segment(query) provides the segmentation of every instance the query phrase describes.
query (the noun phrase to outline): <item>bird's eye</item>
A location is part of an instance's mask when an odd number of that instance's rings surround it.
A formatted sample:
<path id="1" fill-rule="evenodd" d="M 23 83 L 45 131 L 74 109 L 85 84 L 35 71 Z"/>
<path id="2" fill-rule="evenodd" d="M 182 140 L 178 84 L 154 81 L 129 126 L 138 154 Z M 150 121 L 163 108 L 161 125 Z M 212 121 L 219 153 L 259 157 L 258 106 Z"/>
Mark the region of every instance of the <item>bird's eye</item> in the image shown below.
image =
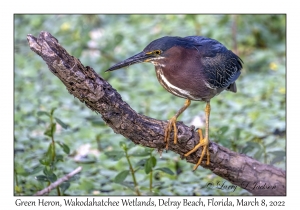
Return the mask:
<path id="1" fill-rule="evenodd" d="M 159 55 L 161 54 L 161 50 L 156 50 L 155 49 L 154 54 Z"/>

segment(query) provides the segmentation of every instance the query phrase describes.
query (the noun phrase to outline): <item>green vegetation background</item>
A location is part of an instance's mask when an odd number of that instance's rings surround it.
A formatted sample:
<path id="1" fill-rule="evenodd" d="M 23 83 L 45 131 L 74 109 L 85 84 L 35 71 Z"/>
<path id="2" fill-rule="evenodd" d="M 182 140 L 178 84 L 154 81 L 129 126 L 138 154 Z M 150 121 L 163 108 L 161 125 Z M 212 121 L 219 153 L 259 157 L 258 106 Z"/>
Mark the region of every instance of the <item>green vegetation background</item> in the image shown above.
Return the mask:
<path id="1" fill-rule="evenodd" d="M 61 142 L 60 147 L 56 147 L 57 154 L 62 161 L 58 161 L 53 169 L 57 179 L 79 166 L 83 167 L 82 172 L 71 180 L 62 190 L 64 195 L 135 195 L 133 179 L 129 172 L 128 160 L 125 156 L 124 147 L 135 171 L 135 177 L 142 195 L 250 195 L 246 191 L 238 187 L 235 191 L 226 189 L 219 189 L 218 184 L 231 185 L 228 181 L 221 179 L 210 171 L 200 168 L 192 173 L 192 165 L 170 151 L 161 155 L 153 150 L 134 145 L 122 136 L 114 133 L 102 120 L 100 116 L 90 110 L 77 99 L 70 95 L 62 83 L 51 73 L 43 60 L 29 49 L 26 38 L 27 34 L 39 35 L 40 31 L 47 31 L 57 38 L 70 54 L 79 58 L 84 65 L 93 67 L 97 73 L 107 80 L 121 95 L 123 99 L 136 111 L 156 119 L 167 120 L 183 105 L 184 100 L 170 94 L 159 85 L 152 64 L 141 64 L 109 73 L 103 73 L 106 69 L 115 63 L 139 52 L 152 40 L 165 36 L 181 36 L 200 35 L 216 39 L 238 54 L 244 60 L 244 67 L 237 83 L 238 93 L 224 92 L 211 101 L 212 110 L 210 139 L 232 150 L 246 154 L 262 162 L 274 165 L 285 170 L 286 146 L 285 132 L 286 128 L 286 71 L 285 67 L 286 57 L 286 15 L 192 15 L 15 15 L 14 21 L 15 27 L 14 48 L 15 52 L 14 81 L 14 164 L 15 195 L 31 195 L 47 186 L 52 179 L 46 181 L 40 180 L 47 172 L 42 160 L 47 153 L 51 140 L 48 129 L 50 121 L 46 113 L 55 108 L 56 128 L 53 133 L 56 142 Z M 182 115 L 179 120 L 187 124 L 203 128 L 205 102 L 192 102 L 191 106 Z M 53 190 L 49 195 L 57 195 L 57 191 Z M 215 187 L 207 187 L 207 183 L 212 183 Z"/>

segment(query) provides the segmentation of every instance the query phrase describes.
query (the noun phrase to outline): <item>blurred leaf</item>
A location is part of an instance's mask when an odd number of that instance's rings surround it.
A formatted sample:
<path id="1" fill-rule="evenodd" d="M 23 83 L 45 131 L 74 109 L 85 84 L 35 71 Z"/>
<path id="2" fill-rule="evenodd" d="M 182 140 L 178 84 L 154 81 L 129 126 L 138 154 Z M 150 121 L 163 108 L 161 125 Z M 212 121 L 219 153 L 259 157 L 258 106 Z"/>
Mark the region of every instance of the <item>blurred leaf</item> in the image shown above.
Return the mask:
<path id="1" fill-rule="evenodd" d="M 80 179 L 80 174 L 77 174 L 73 176 L 68 180 L 68 182 L 72 182 L 76 181 Z"/>
<path id="2" fill-rule="evenodd" d="M 63 127 L 64 129 L 68 129 L 70 127 L 68 125 L 63 122 L 58 118 L 55 117 L 57 123 Z"/>
<path id="3" fill-rule="evenodd" d="M 136 147 L 136 143 L 135 145 L 131 140 L 128 140 L 127 145 L 128 150 L 132 148 Z"/>
<path id="4" fill-rule="evenodd" d="M 140 152 L 130 153 L 130 156 L 137 157 L 149 156 L 151 153 L 153 149 L 152 150 L 148 148 L 145 148 L 144 150 Z"/>
<path id="5" fill-rule="evenodd" d="M 134 171 L 135 172 L 137 172 L 139 170 L 143 168 L 144 167 L 139 166 L 135 168 Z"/>
<path id="6" fill-rule="evenodd" d="M 49 117 L 50 117 L 49 113 L 44 111 L 38 111 L 37 114 L 39 116 L 45 115 Z"/>
<path id="7" fill-rule="evenodd" d="M 47 151 L 44 155 L 42 159 L 39 160 L 39 161 L 42 165 L 49 166 L 50 166 L 53 161 L 53 158 L 52 158 L 55 153 L 54 149 L 55 151 L 55 149 L 54 145 L 51 143 L 50 143 Z"/>
<path id="8" fill-rule="evenodd" d="M 235 131 L 235 139 L 238 140 L 239 140 L 240 136 L 241 130 L 240 128 L 236 128 Z"/>
<path id="9" fill-rule="evenodd" d="M 219 135 L 224 135 L 229 129 L 229 127 L 228 126 L 224 126 L 220 128 L 219 131 Z"/>
<path id="10" fill-rule="evenodd" d="M 150 159 L 147 159 L 147 160 L 144 167 L 145 173 L 148 174 L 152 171 L 152 164 Z"/>
<path id="11" fill-rule="evenodd" d="M 275 139 L 269 143 L 264 146 L 267 148 L 269 148 L 273 146 L 277 143 L 276 139 Z"/>
<path id="12" fill-rule="evenodd" d="M 57 176 L 53 173 L 52 173 L 47 176 L 50 182 L 52 183 L 56 181 L 57 180 Z"/>
<path id="13" fill-rule="evenodd" d="M 277 156 L 273 159 L 272 160 L 270 163 L 272 165 L 278 162 L 280 162 L 284 160 L 284 158 L 280 156 Z"/>
<path id="14" fill-rule="evenodd" d="M 48 182 L 49 181 L 47 177 L 44 175 L 39 175 L 35 177 L 36 180 L 44 182 Z"/>
<path id="15" fill-rule="evenodd" d="M 147 159 L 144 167 L 145 169 L 146 174 L 149 174 L 155 166 L 156 164 L 156 158 L 153 156 L 151 156 L 151 157 Z"/>
<path id="16" fill-rule="evenodd" d="M 161 168 L 157 168 L 154 170 L 159 170 L 170 175 L 174 175 L 174 174 L 169 168 L 163 167 Z"/>
<path id="17" fill-rule="evenodd" d="M 89 116 L 84 119 L 86 119 L 91 122 L 93 126 L 104 126 L 105 124 L 105 123 L 102 118 L 101 118 L 98 116 Z"/>
<path id="18" fill-rule="evenodd" d="M 254 150 L 255 149 L 260 149 L 261 147 L 262 146 L 258 143 L 254 142 L 249 141 L 251 142 L 247 142 L 246 146 L 244 147 L 241 153 L 246 154 L 250 151 Z"/>
<path id="19" fill-rule="evenodd" d="M 82 189 L 88 192 L 93 189 L 94 189 L 94 181 L 86 178 L 82 178 L 80 182 L 80 186 L 79 184 L 78 189 Z"/>
<path id="20" fill-rule="evenodd" d="M 157 161 L 155 157 L 153 156 L 150 157 L 152 163 L 152 167 L 153 169 L 156 165 L 156 161 Z"/>
<path id="21" fill-rule="evenodd" d="M 64 193 L 70 186 L 70 182 L 63 182 L 60 186 L 61 192 Z"/>
<path id="22" fill-rule="evenodd" d="M 44 174 L 51 183 L 55 182 L 57 179 L 57 177 L 54 172 L 50 169 L 47 168 L 49 167 L 45 167 L 43 171 Z"/>
<path id="23" fill-rule="evenodd" d="M 64 162 L 64 158 L 63 155 L 56 155 L 55 160 L 56 158 L 56 162 L 60 162 L 58 161 Z"/>
<path id="24" fill-rule="evenodd" d="M 124 181 L 125 182 L 117 183 L 127 187 L 133 191 L 134 191 L 134 187 L 133 183 Z"/>
<path id="25" fill-rule="evenodd" d="M 30 170 L 30 174 L 34 174 L 39 172 L 43 170 L 44 167 L 40 165 L 38 165 L 36 166 Z"/>
<path id="26" fill-rule="evenodd" d="M 51 161 L 54 159 L 55 155 L 55 145 L 52 143 L 50 143 L 48 149 L 47 154 L 46 152 L 46 157 Z"/>
<path id="27" fill-rule="evenodd" d="M 56 109 L 57 108 L 52 108 L 50 112 L 50 115 L 53 116 L 54 112 Z"/>
<path id="28" fill-rule="evenodd" d="M 272 164 L 272 165 L 278 162 L 283 161 L 285 156 L 286 156 L 286 152 L 284 151 L 271 151 L 273 152 L 269 152 L 269 154 L 273 154 L 275 156 L 272 160 L 270 164 Z"/>
<path id="29" fill-rule="evenodd" d="M 56 128 L 56 123 L 53 123 L 49 125 L 47 129 L 44 133 L 44 135 L 51 137 L 54 135 Z"/>
<path id="30" fill-rule="evenodd" d="M 121 183 L 125 180 L 129 173 L 129 170 L 125 170 L 121 172 L 115 177 L 114 182 L 119 183 Z"/>
<path id="31" fill-rule="evenodd" d="M 53 136 L 56 130 L 56 123 L 52 123 L 51 132 Z"/>
<path id="32" fill-rule="evenodd" d="M 57 144 L 60 145 L 65 153 L 68 154 L 70 153 L 70 149 L 67 145 L 62 142 L 58 142 L 56 141 Z"/>
<path id="33" fill-rule="evenodd" d="M 126 143 L 123 141 L 122 140 L 119 144 L 121 148 L 125 149 L 123 150 L 128 150 Z"/>
<path id="34" fill-rule="evenodd" d="M 93 164 L 97 162 L 95 158 L 87 157 L 89 158 L 83 158 L 79 160 L 75 161 L 78 163 L 83 164 Z"/>
<path id="35" fill-rule="evenodd" d="M 27 176 L 30 175 L 30 172 L 24 168 L 26 166 L 22 165 L 21 165 L 17 163 L 15 163 L 15 171 L 17 175 Z"/>
<path id="36" fill-rule="evenodd" d="M 262 156 L 264 152 L 264 151 L 263 147 L 260 147 L 258 151 L 254 154 L 254 158 L 258 160 L 260 160 L 260 159 Z"/>
<path id="37" fill-rule="evenodd" d="M 48 169 L 48 167 L 44 167 L 43 171 L 44 175 L 48 176 L 52 174 L 53 174 L 52 170 Z"/>
<path id="38" fill-rule="evenodd" d="M 51 137 L 52 137 L 52 124 L 50 124 L 44 133 L 44 135 Z"/>
<path id="39" fill-rule="evenodd" d="M 118 160 L 125 156 L 125 155 L 124 151 L 110 151 L 103 153 L 110 158 L 114 160 Z"/>
<path id="40" fill-rule="evenodd" d="M 22 193 L 22 187 L 21 187 L 17 185 L 15 185 L 15 189 L 16 193 Z"/>
<path id="41" fill-rule="evenodd" d="M 282 156 L 282 157 L 286 156 L 286 151 L 280 150 L 276 151 L 272 151 L 268 153 L 275 155 L 276 156 Z"/>
<path id="42" fill-rule="evenodd" d="M 140 166 L 144 166 L 147 160 L 148 159 L 142 159 L 136 163 L 135 166 L 136 167 Z"/>
<path id="43" fill-rule="evenodd" d="M 39 161 L 42 165 L 49 166 L 50 166 L 50 163 L 48 159 L 46 158 L 42 158 L 44 159 L 40 159 Z"/>

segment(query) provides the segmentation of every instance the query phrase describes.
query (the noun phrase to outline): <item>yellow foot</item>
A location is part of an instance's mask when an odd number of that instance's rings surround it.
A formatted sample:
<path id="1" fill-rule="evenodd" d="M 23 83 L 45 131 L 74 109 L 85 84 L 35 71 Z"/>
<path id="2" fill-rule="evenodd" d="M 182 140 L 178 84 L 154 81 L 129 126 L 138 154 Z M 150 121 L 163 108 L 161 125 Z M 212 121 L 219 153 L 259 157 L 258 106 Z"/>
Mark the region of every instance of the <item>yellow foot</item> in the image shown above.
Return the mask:
<path id="1" fill-rule="evenodd" d="M 177 132 L 176 122 L 177 118 L 175 116 L 173 117 L 169 120 L 167 125 L 165 129 L 164 138 L 165 143 L 166 141 L 166 150 L 168 150 L 169 140 L 170 134 L 172 130 L 172 126 L 174 129 L 174 144 L 177 144 L 177 136 L 178 130 Z"/>
<path id="2" fill-rule="evenodd" d="M 206 153 L 207 159 L 207 160 L 206 164 L 209 165 L 210 163 L 210 156 L 208 148 L 209 144 L 209 142 L 208 138 L 203 138 L 202 131 L 201 129 L 198 129 L 198 131 L 200 139 L 198 144 L 190 151 L 184 155 L 186 157 L 198 150 L 199 147 L 203 146 L 203 149 L 200 158 L 198 162 L 194 167 L 193 170 L 196 170 L 201 163 Z"/>

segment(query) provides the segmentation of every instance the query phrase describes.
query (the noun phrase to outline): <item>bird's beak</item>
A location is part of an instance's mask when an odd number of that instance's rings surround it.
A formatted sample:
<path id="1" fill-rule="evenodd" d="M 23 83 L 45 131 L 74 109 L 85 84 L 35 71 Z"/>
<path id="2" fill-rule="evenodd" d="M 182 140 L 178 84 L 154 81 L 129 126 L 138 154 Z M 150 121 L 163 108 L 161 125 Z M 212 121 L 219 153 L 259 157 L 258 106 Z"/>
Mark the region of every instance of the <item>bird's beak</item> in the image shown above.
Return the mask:
<path id="1" fill-rule="evenodd" d="M 147 54 L 142 51 L 142 52 L 139 53 L 125 60 L 114 65 L 105 71 L 105 72 L 110 71 L 112 71 L 125 67 L 138 63 L 146 62 L 149 61 L 149 58 L 153 57 L 149 54 Z"/>

